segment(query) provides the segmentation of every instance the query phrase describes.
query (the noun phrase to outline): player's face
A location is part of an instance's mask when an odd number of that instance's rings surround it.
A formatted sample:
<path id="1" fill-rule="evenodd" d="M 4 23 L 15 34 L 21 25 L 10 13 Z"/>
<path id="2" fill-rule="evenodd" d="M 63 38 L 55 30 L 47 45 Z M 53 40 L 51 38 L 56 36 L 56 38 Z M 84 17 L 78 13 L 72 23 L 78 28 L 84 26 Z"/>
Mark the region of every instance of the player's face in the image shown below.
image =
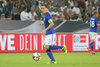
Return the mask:
<path id="1" fill-rule="evenodd" d="M 47 11 L 47 8 L 45 6 L 41 6 L 41 11 L 44 15 Z"/>

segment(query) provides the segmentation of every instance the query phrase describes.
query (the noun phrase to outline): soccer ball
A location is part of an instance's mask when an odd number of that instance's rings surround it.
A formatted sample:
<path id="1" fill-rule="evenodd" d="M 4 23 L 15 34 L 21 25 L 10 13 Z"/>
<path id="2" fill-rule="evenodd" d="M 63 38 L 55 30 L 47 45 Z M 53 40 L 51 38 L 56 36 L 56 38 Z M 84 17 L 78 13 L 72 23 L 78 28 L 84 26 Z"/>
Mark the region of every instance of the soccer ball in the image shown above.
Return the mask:
<path id="1" fill-rule="evenodd" d="M 39 61 L 41 56 L 40 53 L 33 53 L 33 58 L 35 61 Z"/>

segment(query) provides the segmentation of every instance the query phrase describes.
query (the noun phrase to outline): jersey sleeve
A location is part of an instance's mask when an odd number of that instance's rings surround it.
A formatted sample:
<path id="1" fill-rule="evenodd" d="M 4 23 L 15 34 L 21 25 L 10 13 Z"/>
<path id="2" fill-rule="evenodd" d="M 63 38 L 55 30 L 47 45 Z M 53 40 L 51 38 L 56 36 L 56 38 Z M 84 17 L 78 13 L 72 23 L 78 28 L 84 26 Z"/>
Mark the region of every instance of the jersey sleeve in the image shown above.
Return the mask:
<path id="1" fill-rule="evenodd" d="M 49 14 L 48 13 L 47 18 L 48 23 L 54 22 L 53 21 L 52 16 Z"/>

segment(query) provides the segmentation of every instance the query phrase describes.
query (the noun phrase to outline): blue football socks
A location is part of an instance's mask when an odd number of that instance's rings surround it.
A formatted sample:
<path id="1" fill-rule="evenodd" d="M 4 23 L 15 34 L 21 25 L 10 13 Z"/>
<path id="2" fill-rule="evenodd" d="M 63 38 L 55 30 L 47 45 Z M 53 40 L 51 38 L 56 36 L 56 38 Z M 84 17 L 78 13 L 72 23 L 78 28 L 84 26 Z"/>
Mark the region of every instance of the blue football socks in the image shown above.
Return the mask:
<path id="1" fill-rule="evenodd" d="M 62 46 L 54 45 L 50 45 L 49 47 L 49 51 L 50 50 L 62 49 L 64 47 Z"/>
<path id="2" fill-rule="evenodd" d="M 89 46 L 89 49 L 90 47 L 93 52 L 93 47 L 94 41 L 92 41 Z"/>
<path id="3" fill-rule="evenodd" d="M 51 45 L 50 45 L 48 50 L 46 52 L 50 59 L 55 62 L 55 60 L 51 51 L 51 50 L 62 49 L 63 47 L 63 46 Z"/>
<path id="4" fill-rule="evenodd" d="M 55 62 L 55 60 L 51 51 L 49 50 L 46 51 L 46 52 L 50 59 Z"/>

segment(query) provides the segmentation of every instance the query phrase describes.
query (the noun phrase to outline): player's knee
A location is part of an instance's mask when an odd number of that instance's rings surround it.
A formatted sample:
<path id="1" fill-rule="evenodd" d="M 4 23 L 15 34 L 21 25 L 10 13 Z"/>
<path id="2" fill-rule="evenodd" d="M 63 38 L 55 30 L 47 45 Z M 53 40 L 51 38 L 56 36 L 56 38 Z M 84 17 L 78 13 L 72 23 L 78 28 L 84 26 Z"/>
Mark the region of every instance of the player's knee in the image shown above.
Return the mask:
<path id="1" fill-rule="evenodd" d="M 91 41 L 95 41 L 95 39 L 91 39 Z"/>
<path id="2" fill-rule="evenodd" d="M 45 46 L 45 49 L 48 50 L 49 50 L 49 46 Z"/>

